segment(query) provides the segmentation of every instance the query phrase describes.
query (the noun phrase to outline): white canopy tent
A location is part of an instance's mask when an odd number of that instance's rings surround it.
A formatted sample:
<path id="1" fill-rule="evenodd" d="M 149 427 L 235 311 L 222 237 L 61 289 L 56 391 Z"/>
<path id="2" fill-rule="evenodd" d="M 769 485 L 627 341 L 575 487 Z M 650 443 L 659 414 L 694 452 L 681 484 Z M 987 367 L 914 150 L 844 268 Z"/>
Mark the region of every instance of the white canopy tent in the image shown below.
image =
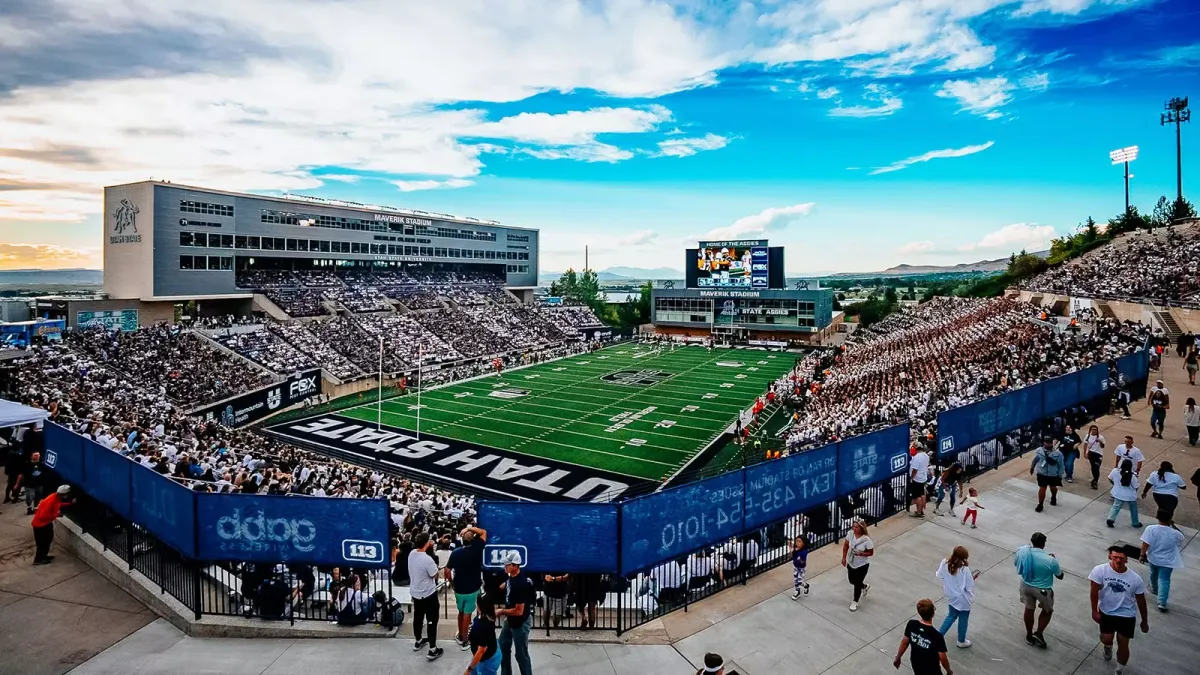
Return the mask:
<path id="1" fill-rule="evenodd" d="M 48 411 L 23 405 L 12 401 L 0 400 L 0 429 L 28 424 L 40 423 L 47 419 L 49 415 Z"/>

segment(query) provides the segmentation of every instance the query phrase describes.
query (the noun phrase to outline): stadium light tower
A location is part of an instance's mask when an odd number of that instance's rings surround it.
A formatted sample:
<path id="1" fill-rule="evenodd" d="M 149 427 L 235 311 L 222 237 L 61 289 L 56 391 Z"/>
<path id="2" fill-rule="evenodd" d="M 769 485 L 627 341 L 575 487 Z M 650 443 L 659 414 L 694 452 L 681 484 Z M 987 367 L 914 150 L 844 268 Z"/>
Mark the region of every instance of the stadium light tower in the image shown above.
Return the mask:
<path id="1" fill-rule="evenodd" d="M 1181 124 L 1190 121 L 1190 112 L 1188 97 L 1179 98 L 1175 97 L 1165 103 L 1165 112 L 1160 115 L 1160 123 L 1163 127 L 1174 123 L 1176 128 L 1177 162 L 1177 200 L 1181 201 L 1183 197 L 1182 192 L 1181 131 Z"/>
<path id="2" fill-rule="evenodd" d="M 1129 172 L 1129 163 L 1137 158 L 1139 148 L 1136 146 L 1130 146 L 1110 152 L 1110 157 L 1113 165 L 1124 164 L 1124 172 L 1125 202 L 1125 212 L 1128 213 L 1130 208 L 1129 185 L 1129 180 L 1132 176 Z"/>

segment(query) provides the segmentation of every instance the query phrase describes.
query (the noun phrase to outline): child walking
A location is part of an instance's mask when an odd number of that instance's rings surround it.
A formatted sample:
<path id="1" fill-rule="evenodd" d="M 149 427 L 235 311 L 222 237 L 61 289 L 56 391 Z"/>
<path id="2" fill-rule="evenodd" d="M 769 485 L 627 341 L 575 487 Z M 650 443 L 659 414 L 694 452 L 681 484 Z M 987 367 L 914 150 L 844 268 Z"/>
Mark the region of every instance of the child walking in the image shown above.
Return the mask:
<path id="1" fill-rule="evenodd" d="M 805 580 L 808 550 L 804 536 L 800 535 L 795 538 L 792 547 L 793 577 L 794 583 L 794 592 L 791 596 L 792 600 L 797 600 L 802 594 L 807 596 L 809 592 L 809 585 Z"/>
<path id="2" fill-rule="evenodd" d="M 968 496 L 964 499 L 965 511 L 962 521 L 963 524 L 966 524 L 968 519 L 971 521 L 970 528 L 976 528 L 976 522 L 978 510 L 984 508 L 979 502 L 977 488 L 971 487 L 968 492 Z"/>

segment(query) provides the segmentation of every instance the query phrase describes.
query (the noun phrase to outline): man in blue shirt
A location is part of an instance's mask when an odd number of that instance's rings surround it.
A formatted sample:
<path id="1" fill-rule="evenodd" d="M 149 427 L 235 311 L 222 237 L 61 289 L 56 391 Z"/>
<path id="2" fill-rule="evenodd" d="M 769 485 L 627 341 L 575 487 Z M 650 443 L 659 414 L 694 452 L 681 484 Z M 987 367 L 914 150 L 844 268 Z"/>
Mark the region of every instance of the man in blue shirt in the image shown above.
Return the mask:
<path id="1" fill-rule="evenodd" d="M 1046 536 L 1040 532 L 1035 532 L 1031 537 L 1031 544 L 1020 547 L 1014 557 L 1014 565 L 1021 578 L 1020 589 L 1020 596 L 1025 606 L 1024 613 L 1024 621 L 1027 632 L 1026 640 L 1028 644 L 1043 648 L 1047 646 L 1043 634 L 1050 621 L 1053 612 L 1054 602 L 1053 582 L 1055 578 L 1062 579 L 1064 575 L 1054 554 L 1045 552 Z M 1041 612 L 1038 617 L 1036 632 L 1034 628 L 1034 613 L 1040 604 Z"/>
<path id="2" fill-rule="evenodd" d="M 449 557 L 444 573 L 446 579 L 452 581 L 458 614 L 455 640 L 463 650 L 469 649 L 468 635 L 472 616 L 476 609 L 477 601 L 482 584 L 483 551 L 487 536 L 486 530 L 478 527 L 468 526 L 459 533 L 464 544 L 453 551 Z"/>

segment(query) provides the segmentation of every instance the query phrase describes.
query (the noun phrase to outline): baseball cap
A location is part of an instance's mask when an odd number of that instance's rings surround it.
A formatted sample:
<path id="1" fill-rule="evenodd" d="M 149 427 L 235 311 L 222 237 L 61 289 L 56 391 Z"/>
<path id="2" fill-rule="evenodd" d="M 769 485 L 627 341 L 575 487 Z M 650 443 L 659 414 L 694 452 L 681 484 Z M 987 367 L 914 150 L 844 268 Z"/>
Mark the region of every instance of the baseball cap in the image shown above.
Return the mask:
<path id="1" fill-rule="evenodd" d="M 514 551 L 510 551 L 505 555 L 504 562 L 505 565 L 515 565 L 520 566 L 522 561 L 521 556 L 518 552 Z"/>
<path id="2" fill-rule="evenodd" d="M 70 493 L 71 489 L 69 485 L 64 484 L 59 486 L 56 490 L 57 494 L 64 496 Z"/>

